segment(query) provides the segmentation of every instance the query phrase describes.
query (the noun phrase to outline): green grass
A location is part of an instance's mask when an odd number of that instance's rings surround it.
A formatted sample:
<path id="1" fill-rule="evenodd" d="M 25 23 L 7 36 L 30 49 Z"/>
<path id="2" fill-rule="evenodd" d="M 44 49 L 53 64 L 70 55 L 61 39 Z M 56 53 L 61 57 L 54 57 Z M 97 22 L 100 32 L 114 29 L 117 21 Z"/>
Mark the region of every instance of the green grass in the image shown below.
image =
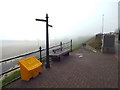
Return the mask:
<path id="1" fill-rule="evenodd" d="M 10 75 L 5 77 L 2 81 L 2 85 L 4 85 L 13 80 L 16 78 L 18 78 L 20 75 L 20 70 L 18 70 L 14 72 Z"/>
<path id="2" fill-rule="evenodd" d="M 80 46 L 73 46 L 72 51 L 76 51 L 76 50 L 80 49 Z"/>
<path id="3" fill-rule="evenodd" d="M 101 39 L 95 39 L 95 37 L 91 38 L 91 39 L 87 41 L 88 45 L 89 45 L 99 51 L 100 49 L 101 51 L 102 41 Z"/>
<path id="4" fill-rule="evenodd" d="M 42 58 L 42 64 L 45 64 L 46 62 L 46 57 L 44 58 Z M 49 58 L 49 61 L 52 61 L 52 58 Z"/>

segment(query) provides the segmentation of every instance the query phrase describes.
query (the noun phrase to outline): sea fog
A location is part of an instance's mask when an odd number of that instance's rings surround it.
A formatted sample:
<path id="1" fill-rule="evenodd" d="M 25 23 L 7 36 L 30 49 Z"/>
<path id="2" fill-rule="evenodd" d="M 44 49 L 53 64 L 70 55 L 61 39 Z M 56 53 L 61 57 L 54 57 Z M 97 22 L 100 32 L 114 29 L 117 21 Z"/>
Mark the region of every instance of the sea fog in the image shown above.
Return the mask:
<path id="1" fill-rule="evenodd" d="M 37 41 L 32 41 L 28 40 L 30 41 L 26 40 L 2 40 L 2 59 L 4 59 L 15 56 L 28 52 L 32 51 L 37 50 L 39 49 L 39 45 L 41 45 L 41 47 L 44 47 L 44 42 L 42 41 L 40 41 L 40 43 Z"/>
<path id="2" fill-rule="evenodd" d="M 38 50 L 40 46 L 43 48 L 45 48 L 45 43 L 47 43 L 43 40 L 2 40 L 2 47 L 0 45 L 0 48 L 2 48 L 2 51 L 0 54 L 2 54 L 0 56 L 2 56 L 2 59 L 11 58 L 9 57 L 17 56 L 21 54 L 22 54 L 33 51 Z M 81 43 L 85 41 L 91 37 L 80 37 L 78 38 L 73 38 L 73 46 L 77 46 Z M 71 40 L 68 39 L 64 39 L 60 40 L 50 40 L 49 42 L 50 46 L 52 46 L 60 44 L 60 42 L 67 42 Z"/>

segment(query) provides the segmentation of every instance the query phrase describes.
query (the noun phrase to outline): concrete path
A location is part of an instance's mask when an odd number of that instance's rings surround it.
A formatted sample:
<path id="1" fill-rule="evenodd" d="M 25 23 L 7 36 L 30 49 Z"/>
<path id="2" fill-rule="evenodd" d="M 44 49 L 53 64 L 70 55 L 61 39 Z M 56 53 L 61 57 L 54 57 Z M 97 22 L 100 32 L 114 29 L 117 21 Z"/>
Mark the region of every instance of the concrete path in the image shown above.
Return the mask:
<path id="1" fill-rule="evenodd" d="M 116 38 L 115 41 L 115 50 L 116 56 L 120 62 L 120 41 L 119 43 L 118 38 Z"/>
<path id="2" fill-rule="evenodd" d="M 70 56 L 62 57 L 61 61 L 59 62 L 51 62 L 51 67 L 52 68 L 48 69 L 43 68 L 43 72 L 38 76 L 37 77 L 32 79 L 28 82 L 20 80 L 17 81 L 13 83 L 8 87 L 11 88 L 118 88 L 118 62 L 113 54 L 103 54 L 99 52 L 97 53 L 95 53 L 89 50 L 85 49 L 80 49 L 80 50 L 70 53 Z"/>

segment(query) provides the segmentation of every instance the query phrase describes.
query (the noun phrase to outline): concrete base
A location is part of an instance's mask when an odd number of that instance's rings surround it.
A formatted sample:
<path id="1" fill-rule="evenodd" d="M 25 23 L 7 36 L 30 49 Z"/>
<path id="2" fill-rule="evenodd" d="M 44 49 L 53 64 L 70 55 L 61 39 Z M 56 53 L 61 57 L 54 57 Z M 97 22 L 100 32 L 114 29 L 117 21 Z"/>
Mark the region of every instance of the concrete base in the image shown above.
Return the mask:
<path id="1" fill-rule="evenodd" d="M 114 54 L 115 52 L 115 48 L 113 47 L 104 47 L 103 49 L 102 47 L 102 52 L 105 53 L 110 53 Z"/>

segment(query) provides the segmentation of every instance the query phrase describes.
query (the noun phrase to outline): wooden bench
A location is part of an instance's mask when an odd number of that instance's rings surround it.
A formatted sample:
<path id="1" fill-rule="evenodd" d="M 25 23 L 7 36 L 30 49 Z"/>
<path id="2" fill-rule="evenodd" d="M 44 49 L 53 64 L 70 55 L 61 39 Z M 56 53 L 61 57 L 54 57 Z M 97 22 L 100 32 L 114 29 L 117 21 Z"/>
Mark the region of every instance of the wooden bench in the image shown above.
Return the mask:
<path id="1" fill-rule="evenodd" d="M 53 50 L 53 54 L 50 54 L 49 57 L 50 57 L 54 60 L 57 61 L 55 60 L 60 61 L 60 57 L 63 56 L 69 56 L 69 52 L 71 52 L 71 50 L 62 50 L 62 48 L 58 48 Z"/>

